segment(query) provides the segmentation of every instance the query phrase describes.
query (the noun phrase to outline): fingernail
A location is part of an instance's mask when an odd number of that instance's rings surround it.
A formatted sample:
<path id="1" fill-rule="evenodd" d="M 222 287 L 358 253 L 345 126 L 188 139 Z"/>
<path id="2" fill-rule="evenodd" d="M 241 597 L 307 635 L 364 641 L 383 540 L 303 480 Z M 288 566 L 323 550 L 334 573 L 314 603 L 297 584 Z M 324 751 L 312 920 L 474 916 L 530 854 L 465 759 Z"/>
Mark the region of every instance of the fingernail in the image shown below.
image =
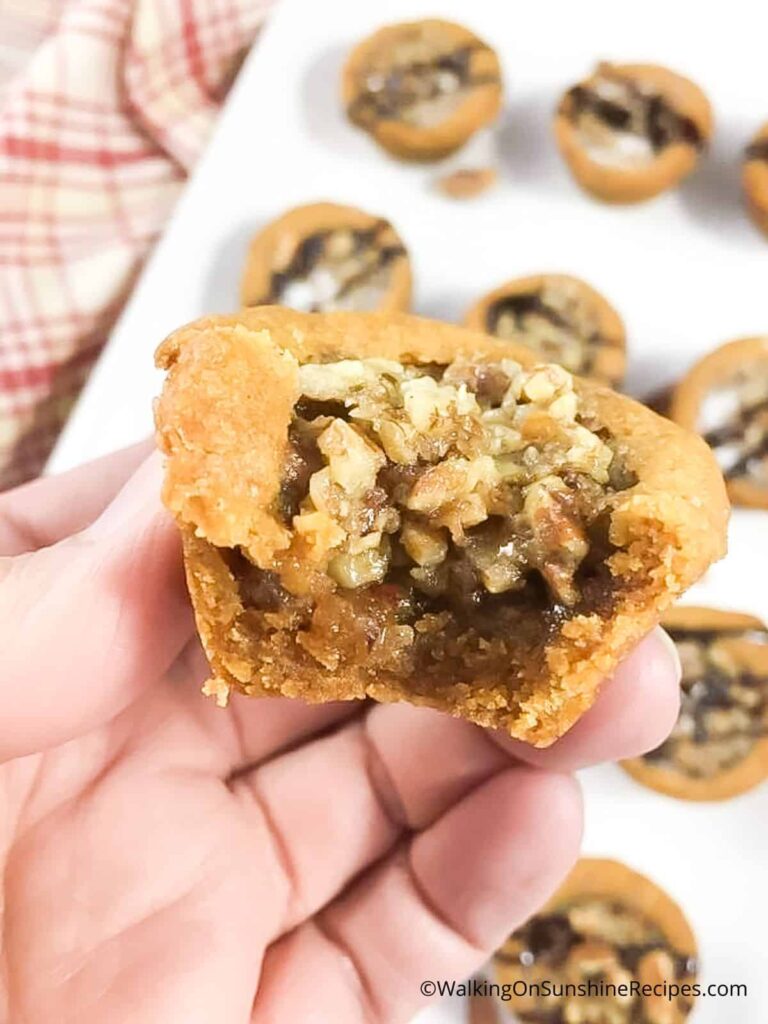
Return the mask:
<path id="1" fill-rule="evenodd" d="M 676 645 L 670 636 L 661 626 L 657 626 L 654 631 L 667 651 L 674 666 L 677 682 L 679 683 L 682 677 L 682 667 L 678 650 Z"/>

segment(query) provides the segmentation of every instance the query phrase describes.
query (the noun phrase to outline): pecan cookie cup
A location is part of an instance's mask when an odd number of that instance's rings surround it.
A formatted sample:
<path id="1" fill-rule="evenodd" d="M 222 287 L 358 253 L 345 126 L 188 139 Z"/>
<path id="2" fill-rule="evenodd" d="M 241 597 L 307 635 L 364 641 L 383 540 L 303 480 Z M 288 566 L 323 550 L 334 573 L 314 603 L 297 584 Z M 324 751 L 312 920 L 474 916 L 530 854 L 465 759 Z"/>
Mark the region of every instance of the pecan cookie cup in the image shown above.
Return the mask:
<path id="1" fill-rule="evenodd" d="M 622 381 L 626 365 L 625 332 L 621 318 L 607 300 L 584 281 L 567 275 L 547 274 L 511 280 L 478 300 L 464 318 L 467 327 L 524 345 L 545 361 L 557 362 L 570 372 L 588 377 L 596 382 L 615 387 Z"/>
<path id="2" fill-rule="evenodd" d="M 737 505 L 768 508 L 768 336 L 736 340 L 719 347 L 697 363 L 674 389 L 670 406 L 670 416 L 676 422 L 701 434 L 714 451 L 725 477 L 730 498 Z"/>
<path id="3" fill-rule="evenodd" d="M 663 67 L 654 65 L 601 63 L 590 77 L 567 91 L 559 104 L 554 123 L 555 136 L 561 152 L 575 178 L 584 189 L 604 200 L 621 203 L 648 199 L 675 185 L 692 171 L 712 132 L 712 111 L 706 96 L 693 82 Z"/>
<path id="4" fill-rule="evenodd" d="M 306 312 L 343 311 L 406 311 L 410 302 L 412 281 L 409 257 L 401 239 L 389 221 L 353 207 L 322 202 L 297 207 L 287 212 L 256 234 L 251 243 L 241 281 L 240 297 L 243 306 L 282 305 Z"/>
<path id="5" fill-rule="evenodd" d="M 164 499 L 181 526 L 189 585 L 212 675 L 206 691 L 225 704 L 230 693 L 292 696 L 315 702 L 369 697 L 436 707 L 544 746 L 559 736 L 593 703 L 599 684 L 677 595 L 723 553 L 727 508 L 721 475 L 704 442 L 630 400 L 572 377 L 561 366 L 539 365 L 526 348 L 444 324 L 396 314 L 303 314 L 269 307 L 199 321 L 174 333 L 160 347 L 156 361 L 169 373 L 155 412 L 160 443 L 167 457 Z"/>
<path id="6" fill-rule="evenodd" d="M 662 793 L 683 799 L 702 801 L 727 799 L 751 789 L 768 777 L 768 630 L 763 622 L 753 616 L 700 607 L 678 607 L 669 610 L 661 620 L 677 646 L 683 668 L 681 713 L 672 734 L 658 749 L 639 758 L 623 762 L 623 767 L 638 781 Z"/>
<path id="7" fill-rule="evenodd" d="M 501 69 L 497 55 L 488 45 L 463 26 L 438 19 L 427 20 L 386 26 L 361 42 L 350 54 L 342 74 L 342 98 L 349 119 L 370 134 L 382 147 L 398 157 L 419 160 L 436 160 L 457 150 L 479 129 L 495 119 L 501 107 L 502 95 Z"/>
<path id="8" fill-rule="evenodd" d="M 512 994 L 512 999 L 504 1004 L 521 1024 L 592 1024 L 599 1021 L 614 1024 L 682 1024 L 694 1006 L 691 988 L 697 978 L 696 943 L 692 930 L 679 906 L 652 881 L 621 863 L 610 860 L 585 858 L 580 860 L 562 887 L 541 911 L 511 935 L 494 957 L 495 976 L 499 984 L 513 986 L 520 992 L 526 986 L 549 981 L 552 994 Z M 604 994 L 569 996 L 566 987 L 601 983 L 615 986 Z M 661 985 L 678 985 L 678 994 L 669 1000 Z M 615 991 L 621 986 L 640 985 L 638 994 Z M 642 986 L 656 986 L 656 992 L 644 995 Z"/>
<path id="9" fill-rule="evenodd" d="M 754 222 L 768 236 L 768 121 L 759 130 L 745 152 L 742 173 L 742 184 L 748 210 Z"/>

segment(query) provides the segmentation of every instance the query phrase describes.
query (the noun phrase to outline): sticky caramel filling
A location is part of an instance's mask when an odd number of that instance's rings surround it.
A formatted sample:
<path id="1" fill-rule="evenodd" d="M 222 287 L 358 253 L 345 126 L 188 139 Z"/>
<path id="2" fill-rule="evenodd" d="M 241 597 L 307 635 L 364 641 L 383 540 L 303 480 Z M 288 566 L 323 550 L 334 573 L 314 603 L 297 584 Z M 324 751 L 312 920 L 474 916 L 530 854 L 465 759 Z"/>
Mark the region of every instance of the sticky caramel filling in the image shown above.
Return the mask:
<path id="1" fill-rule="evenodd" d="M 738 652 L 728 645 L 729 638 L 768 644 L 768 633 L 736 631 L 699 631 L 691 630 L 669 630 L 679 652 L 683 669 L 681 712 L 669 739 L 653 752 L 645 755 L 645 760 L 695 779 L 710 778 L 735 766 L 750 754 L 758 740 L 768 734 L 768 676 L 758 674 L 740 664 Z"/>
<path id="2" fill-rule="evenodd" d="M 240 582 L 244 605 L 275 613 L 274 626 L 292 625 L 300 646 L 327 669 L 357 662 L 405 673 L 434 671 L 468 677 L 483 669 L 509 672 L 510 650 L 541 645 L 543 636 L 575 612 L 611 613 L 616 587 L 606 562 L 613 550 L 607 540 L 608 509 L 615 492 L 635 483 L 607 430 L 583 420 L 572 376 L 558 366 L 543 366 L 527 372 L 511 359 L 489 364 L 460 358 L 447 367 L 406 365 L 379 358 L 304 365 L 299 369 L 300 398 L 295 407 L 276 513 L 291 530 L 290 548 L 279 556 L 273 573 L 265 574 L 241 557 L 230 564 Z"/>
<path id="3" fill-rule="evenodd" d="M 464 100 L 468 91 L 475 86 L 497 81 L 497 77 L 472 73 L 472 58 L 474 53 L 485 48 L 480 43 L 455 47 L 450 36 L 435 30 L 428 33 L 417 31 L 404 36 L 386 53 L 372 59 L 359 84 L 360 91 L 349 111 L 353 120 L 365 125 L 381 120 L 398 120 L 417 127 L 429 127 L 440 123 L 452 115 Z"/>
<path id="4" fill-rule="evenodd" d="M 673 143 L 685 143 L 699 149 L 704 140 L 695 122 L 677 111 L 649 85 L 637 79 L 621 75 L 609 68 L 602 68 L 587 85 L 576 85 L 566 94 L 565 109 L 577 128 L 582 142 L 595 160 L 606 163 L 631 166 L 650 162 L 659 153 Z"/>
<path id="5" fill-rule="evenodd" d="M 387 221 L 381 220 L 362 230 L 344 227 L 316 232 L 305 237 L 297 247 L 288 265 L 272 273 L 269 290 L 259 304 L 279 304 L 306 312 L 337 311 L 364 311 L 377 308 L 390 283 L 395 262 L 404 256 L 405 251 Z"/>
<path id="6" fill-rule="evenodd" d="M 543 360 L 557 362 L 573 373 L 589 375 L 595 368 L 596 359 L 601 350 L 610 345 L 610 341 L 601 335 L 598 316 L 592 305 L 575 285 L 560 281 L 557 285 L 547 284 L 539 291 L 509 295 L 498 300 L 489 307 L 486 320 L 487 330 L 493 335 L 523 343 L 539 354 Z"/>
<path id="7" fill-rule="evenodd" d="M 550 913 L 536 915 L 515 932 L 496 955 L 497 961 L 520 968 L 520 977 L 552 981 L 552 995 L 532 996 L 515 1005 L 515 1017 L 526 1024 L 666 1024 L 683 1019 L 690 1011 L 691 1003 L 680 995 L 670 1003 L 665 996 L 621 995 L 610 990 L 603 996 L 570 996 L 557 985 L 585 983 L 591 979 L 618 986 L 638 981 L 641 985 L 690 981 L 696 973 L 695 960 L 673 949 L 659 928 L 638 911 L 613 899 L 590 897 L 570 902 Z"/>
<path id="8" fill-rule="evenodd" d="M 755 141 L 748 146 L 745 152 L 745 159 L 750 160 L 756 160 L 768 162 L 768 136 Z"/>
<path id="9" fill-rule="evenodd" d="M 768 488 L 768 361 L 761 360 L 743 367 L 720 386 L 711 389 L 702 404 L 697 426 L 707 442 L 714 450 L 722 470 L 727 479 L 750 478 L 759 484 Z"/>

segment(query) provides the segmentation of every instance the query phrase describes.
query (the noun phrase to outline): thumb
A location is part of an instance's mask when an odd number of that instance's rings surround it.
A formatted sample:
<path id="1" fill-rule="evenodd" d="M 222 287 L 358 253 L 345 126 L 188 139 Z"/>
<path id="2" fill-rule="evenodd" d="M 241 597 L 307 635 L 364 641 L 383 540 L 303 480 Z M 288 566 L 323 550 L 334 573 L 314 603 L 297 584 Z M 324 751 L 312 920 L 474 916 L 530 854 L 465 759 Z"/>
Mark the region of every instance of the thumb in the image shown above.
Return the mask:
<path id="1" fill-rule="evenodd" d="M 0 761 L 55 746 L 113 718 L 167 669 L 192 634 L 192 618 L 184 584 L 178 532 L 159 500 L 161 470 L 159 456 L 153 455 L 144 462 L 98 519 L 86 529 L 51 546 L 21 556 L 0 559 Z M 53 499 L 76 502 L 76 496 L 65 491 Z"/>

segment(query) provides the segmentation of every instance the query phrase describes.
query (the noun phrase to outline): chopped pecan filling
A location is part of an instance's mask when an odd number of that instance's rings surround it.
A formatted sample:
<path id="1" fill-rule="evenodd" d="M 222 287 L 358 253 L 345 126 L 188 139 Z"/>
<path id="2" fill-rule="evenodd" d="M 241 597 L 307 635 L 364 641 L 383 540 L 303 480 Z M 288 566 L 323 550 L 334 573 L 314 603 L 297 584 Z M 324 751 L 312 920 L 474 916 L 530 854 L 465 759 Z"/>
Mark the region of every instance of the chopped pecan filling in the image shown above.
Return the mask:
<path id="1" fill-rule="evenodd" d="M 475 86 L 498 81 L 497 77 L 477 74 L 472 71 L 472 55 L 483 47 L 480 43 L 451 48 L 451 38 L 443 39 L 436 33 L 426 35 L 417 31 L 410 35 L 404 36 L 380 59 L 371 63 L 359 83 L 360 90 L 348 112 L 352 120 L 364 126 L 380 120 L 397 120 L 419 127 L 431 127 L 449 118 L 465 99 L 468 91 Z"/>
<path id="2" fill-rule="evenodd" d="M 296 248 L 287 266 L 272 273 L 269 291 L 258 304 L 279 304 L 307 312 L 332 311 L 336 310 L 363 311 L 377 307 L 390 282 L 393 264 L 406 253 L 386 220 L 379 220 L 364 230 L 344 227 L 316 232 L 305 237 Z"/>
<path id="3" fill-rule="evenodd" d="M 557 286 L 545 285 L 540 291 L 508 295 L 492 304 L 487 313 L 487 330 L 493 335 L 519 341 L 536 351 L 544 360 L 557 362 L 573 373 L 588 375 L 593 371 L 596 357 L 600 349 L 610 344 L 610 340 L 601 335 L 597 314 L 576 286 L 561 282 Z"/>
<path id="4" fill-rule="evenodd" d="M 585 145 L 594 159 L 608 164 L 631 165 L 646 163 L 671 144 L 682 142 L 699 149 L 703 144 L 702 135 L 693 119 L 679 113 L 658 93 L 639 79 L 619 74 L 612 68 L 602 67 L 588 84 L 575 85 L 566 95 L 564 109 L 574 122 Z"/>
<path id="5" fill-rule="evenodd" d="M 681 712 L 669 739 L 657 749 L 645 755 L 645 760 L 693 778 L 710 778 L 734 766 L 748 756 L 760 738 L 768 735 L 768 674 L 761 674 L 740 663 L 739 647 L 728 643 L 733 640 L 750 644 L 768 644 L 768 632 L 718 630 L 669 630 L 678 650 L 683 668 Z"/>
<path id="6" fill-rule="evenodd" d="M 349 360 L 299 367 L 301 397 L 295 408 L 276 512 L 291 529 L 292 541 L 279 563 L 284 614 L 298 616 L 304 626 L 298 642 L 326 667 L 335 668 L 346 655 L 367 657 L 370 664 L 416 667 L 458 657 L 469 669 L 507 658 L 506 638 L 524 645 L 533 607 L 538 628 L 551 628 L 574 612 L 610 613 L 614 585 L 605 562 L 612 550 L 607 541 L 606 514 L 613 493 L 635 483 L 605 429 L 583 423 L 571 375 L 556 365 L 525 371 L 511 359 L 489 364 L 460 358 L 447 367 L 406 365 L 382 359 Z M 245 604 L 273 612 L 274 588 L 267 586 L 269 606 L 245 600 L 263 589 L 251 577 L 261 571 L 247 563 L 236 570 Z"/>
<path id="7" fill-rule="evenodd" d="M 714 450 L 726 479 L 751 478 L 757 483 L 768 487 L 768 361 L 762 360 L 743 367 L 720 386 L 711 390 L 702 405 L 699 427 L 706 441 Z"/>
<path id="8" fill-rule="evenodd" d="M 591 897 L 573 901 L 550 913 L 536 915 L 514 933 L 496 955 L 497 961 L 520 968 L 520 976 L 530 981 L 547 979 L 552 993 L 530 997 L 515 1007 L 516 1018 L 525 1024 L 675 1024 L 689 1014 L 691 1003 L 681 995 L 670 1001 L 663 995 L 624 994 L 608 986 L 691 981 L 696 972 L 695 960 L 674 950 L 658 927 L 635 909 L 614 900 Z M 571 996 L 565 986 L 585 984 L 591 980 L 604 982 L 605 994 Z"/>

